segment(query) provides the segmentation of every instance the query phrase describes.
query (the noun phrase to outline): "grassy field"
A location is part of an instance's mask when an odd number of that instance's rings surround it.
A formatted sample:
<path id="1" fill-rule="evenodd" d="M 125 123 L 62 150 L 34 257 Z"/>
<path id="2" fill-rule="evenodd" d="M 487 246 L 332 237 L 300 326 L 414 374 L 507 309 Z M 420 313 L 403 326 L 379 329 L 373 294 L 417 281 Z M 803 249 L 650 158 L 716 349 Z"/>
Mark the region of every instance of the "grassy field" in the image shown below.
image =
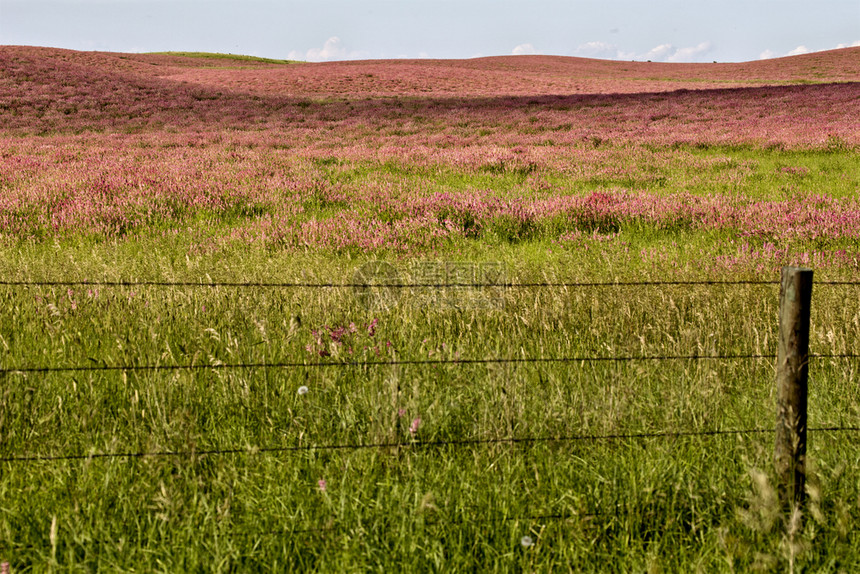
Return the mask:
<path id="1" fill-rule="evenodd" d="M 428 365 L 34 373 L 4 372 L 3 456 L 83 456 L 74 460 L 6 461 L 2 480 L 4 552 L 18 565 L 122 569 L 318 568 L 322 570 L 472 568 L 544 570 L 575 563 L 582 569 L 747 569 L 758 563 L 780 568 L 793 552 L 805 567 L 854 569 L 856 548 L 858 450 L 842 433 L 811 433 L 811 515 L 804 530 L 785 540 L 769 488 L 773 434 L 565 441 L 570 436 L 771 428 L 774 416 L 772 359 L 641 361 L 620 363 Z M 391 312 L 368 312 L 347 290 L 305 291 L 257 288 L 31 288 L 4 292 L 4 366 L 199 365 L 490 358 L 745 354 L 772 354 L 775 340 L 775 286 L 529 290 L 505 293 L 500 310 L 415 309 L 407 295 Z M 856 360 L 819 359 L 811 367 L 810 419 L 812 426 L 857 425 Z M 823 287 L 815 294 L 813 352 L 845 352 L 855 348 L 859 314 L 854 287 Z M 145 457 L 99 458 L 105 453 L 154 453 Z M 536 546 L 522 548 L 521 537 L 531 536 Z M 340 340 L 331 334 L 340 326 L 348 330 Z"/>
<path id="2" fill-rule="evenodd" d="M 167 52 L 152 52 L 152 54 L 179 57 L 218 60 L 224 60 L 242 62 L 248 62 L 268 64 L 291 64 L 297 62 L 289 60 L 275 59 L 252 56 L 244 55 L 230 54 L 207 52 L 192 52 L 171 51 Z"/>
<path id="3" fill-rule="evenodd" d="M 860 451 L 857 432 L 810 431 L 808 505 L 802 523 L 787 523 L 776 504 L 773 465 L 778 284 L 404 288 L 388 306 L 372 306 L 359 288 L 224 284 L 348 284 L 364 278 L 368 262 L 383 261 L 406 283 L 446 279 L 537 283 L 778 280 L 781 265 L 813 266 L 812 354 L 855 354 L 860 330 L 860 286 L 821 283 L 860 280 L 860 162 L 857 158 L 857 87 L 838 75 L 844 53 L 759 64 L 659 68 L 660 79 L 638 62 L 617 95 L 618 78 L 602 79 L 607 64 L 534 60 L 404 63 L 403 98 L 389 97 L 398 78 L 378 62 L 281 66 L 258 61 L 254 70 L 197 69 L 176 54 L 119 56 L 1 48 L 0 109 L 0 318 L 0 559 L 16 571 L 584 571 L 588 572 L 761 571 L 852 572 L 860 567 Z M 814 358 L 810 367 L 810 427 L 860 427 L 857 358 Z M 533 75 L 540 87 L 589 77 L 582 99 L 532 94 L 498 70 L 508 65 Z M 419 96 L 409 86 L 441 90 L 440 65 L 460 69 L 458 97 Z M 492 78 L 505 98 L 470 93 L 476 78 Z M 299 84 L 317 91 L 276 97 L 271 86 Z M 755 83 L 724 91 L 694 86 L 716 80 Z M 814 69 L 827 72 L 820 86 L 805 85 Z M 575 64 L 581 76 L 563 79 L 559 70 Z M 806 128 L 787 121 L 801 109 Z"/>

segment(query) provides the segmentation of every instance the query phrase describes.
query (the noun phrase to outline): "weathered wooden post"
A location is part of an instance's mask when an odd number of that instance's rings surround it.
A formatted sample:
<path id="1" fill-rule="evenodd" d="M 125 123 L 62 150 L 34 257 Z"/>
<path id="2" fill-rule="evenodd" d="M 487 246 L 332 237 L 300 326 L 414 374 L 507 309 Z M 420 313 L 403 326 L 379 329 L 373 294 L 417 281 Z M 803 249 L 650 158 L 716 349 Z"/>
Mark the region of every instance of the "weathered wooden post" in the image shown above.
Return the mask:
<path id="1" fill-rule="evenodd" d="M 813 270 L 794 267 L 783 267 L 781 275 L 777 371 L 777 412 L 775 458 L 779 499 L 784 509 L 793 503 L 801 507 L 805 500 L 805 484 L 806 472 L 808 359 L 811 296 L 813 280 Z"/>

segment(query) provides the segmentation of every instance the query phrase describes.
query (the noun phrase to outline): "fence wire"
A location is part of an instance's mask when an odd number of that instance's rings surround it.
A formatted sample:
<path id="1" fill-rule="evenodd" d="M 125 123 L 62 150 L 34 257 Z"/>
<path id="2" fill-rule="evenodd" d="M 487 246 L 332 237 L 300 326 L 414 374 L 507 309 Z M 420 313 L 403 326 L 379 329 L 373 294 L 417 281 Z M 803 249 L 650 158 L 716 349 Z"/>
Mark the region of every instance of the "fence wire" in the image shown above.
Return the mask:
<path id="1" fill-rule="evenodd" d="M 379 282 L 375 283 L 357 282 L 294 282 L 208 281 L 99 281 L 77 280 L 40 281 L 8 280 L 0 281 L 0 286 L 15 287 L 203 287 L 214 288 L 219 287 L 242 288 L 318 288 L 322 289 L 337 288 L 445 288 L 460 287 L 483 288 L 564 288 L 591 287 L 648 287 L 671 286 L 722 286 L 759 285 L 780 285 L 780 280 L 756 280 L 685 280 L 663 281 L 608 281 L 598 282 L 580 281 L 504 283 L 478 282 L 431 283 L 421 282 L 395 283 Z M 860 286 L 860 280 L 822 280 L 814 282 L 816 286 Z"/>
<path id="2" fill-rule="evenodd" d="M 754 285 L 778 285 L 780 281 L 768 280 L 727 280 L 629 281 L 597 282 L 526 282 L 522 283 L 460 282 L 433 283 L 421 282 L 397 283 L 379 282 L 375 283 L 357 282 L 235 282 L 151 281 L 90 281 L 86 280 L 60 281 L 21 281 L 8 280 L 0 282 L 0 286 L 21 287 L 37 286 L 42 287 L 173 287 L 233 287 L 296 288 L 372 288 L 376 287 L 395 288 L 425 288 L 478 287 L 531 288 L 591 287 L 679 286 Z"/>
<path id="3" fill-rule="evenodd" d="M 160 371 L 250 369 L 337 368 L 351 368 L 397 366 L 479 365 L 486 364 L 538 364 L 561 363 L 611 362 L 662 361 L 687 360 L 723 360 L 776 359 L 776 354 L 728 354 L 726 355 L 656 355 L 604 357 L 586 356 L 546 358 L 487 358 L 392 360 L 380 360 L 341 362 L 325 361 L 305 362 L 301 361 L 289 362 L 230 363 L 171 365 L 98 365 L 42 367 L 9 367 L 0 369 L 0 374 L 13 374 L 112 371 Z M 854 355 L 838 355 L 845 358 Z"/>
<path id="4" fill-rule="evenodd" d="M 305 362 L 301 361 L 287 362 L 227 363 L 174 365 L 116 365 L 51 366 L 35 367 L 10 367 L 0 368 L 0 375 L 21 374 L 85 372 L 164 371 L 186 371 L 209 370 L 254 369 L 351 368 L 401 366 L 479 365 L 492 364 L 533 364 L 611 362 L 681 361 L 742 360 L 777 359 L 777 354 L 755 354 L 685 355 L 652 355 L 612 356 L 608 357 L 590 356 L 536 358 L 505 358 L 386 360 L 378 360 L 343 362 L 323 361 Z M 810 359 L 860 359 L 860 353 L 817 353 L 808 355 Z"/>
<path id="5" fill-rule="evenodd" d="M 605 441 L 663 439 L 677 439 L 697 437 L 708 437 L 771 434 L 776 430 L 772 428 L 752 428 L 746 429 L 624 433 L 598 435 L 574 435 L 551 437 L 505 437 L 501 438 L 415 441 L 395 441 L 360 444 L 323 444 L 258 447 L 249 446 L 220 449 L 198 449 L 176 451 L 124 452 L 47 455 L 34 454 L 30 455 L 0 457 L 0 462 L 13 463 L 50 462 L 83 460 L 182 457 L 197 457 L 215 455 L 251 455 L 323 451 L 405 449 L 482 446 L 503 444 L 512 445 L 529 445 L 546 443 L 593 442 Z M 834 426 L 809 427 L 808 432 L 860 432 L 860 426 Z"/>

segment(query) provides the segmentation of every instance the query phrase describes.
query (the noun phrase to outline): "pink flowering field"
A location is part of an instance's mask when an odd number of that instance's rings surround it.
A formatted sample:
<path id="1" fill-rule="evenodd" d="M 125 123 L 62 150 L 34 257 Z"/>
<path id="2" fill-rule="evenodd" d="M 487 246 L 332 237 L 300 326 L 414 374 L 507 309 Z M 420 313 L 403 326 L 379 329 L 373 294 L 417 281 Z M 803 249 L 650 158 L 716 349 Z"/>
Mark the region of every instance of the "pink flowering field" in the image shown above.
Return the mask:
<path id="1" fill-rule="evenodd" d="M 242 244 L 267 248 L 428 255 L 462 250 L 464 245 L 544 241 L 568 251 L 587 249 L 599 234 L 602 249 L 629 248 L 631 229 L 671 230 L 714 237 L 706 246 L 710 261 L 770 268 L 790 254 L 829 266 L 855 265 L 859 215 L 857 148 L 860 132 L 860 49 L 846 49 L 786 59 L 738 64 L 667 64 L 546 57 L 489 58 L 463 61 L 379 61 L 297 64 L 139 54 L 83 53 L 55 49 L 2 46 L 0 56 L 0 237 L 6 244 L 69 238 L 122 239 L 195 230 L 205 241 L 190 240 L 189 251 L 228 250 Z"/>

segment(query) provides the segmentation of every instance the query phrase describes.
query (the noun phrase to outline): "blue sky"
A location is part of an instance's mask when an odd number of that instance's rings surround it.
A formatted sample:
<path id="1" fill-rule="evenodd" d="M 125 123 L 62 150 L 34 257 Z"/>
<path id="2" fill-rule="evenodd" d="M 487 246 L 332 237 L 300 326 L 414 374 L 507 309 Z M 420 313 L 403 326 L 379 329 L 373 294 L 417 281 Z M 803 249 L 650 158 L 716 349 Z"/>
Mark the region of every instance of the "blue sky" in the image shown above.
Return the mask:
<path id="1" fill-rule="evenodd" d="M 0 0 L 0 44 L 40 45 L 74 49 L 132 52 L 177 50 L 222 52 L 316 61 L 375 58 L 461 58 L 513 54 L 546 54 L 632 60 L 703 62 L 718 61 L 746 61 L 860 44 L 860 0 L 343 0 Z"/>

